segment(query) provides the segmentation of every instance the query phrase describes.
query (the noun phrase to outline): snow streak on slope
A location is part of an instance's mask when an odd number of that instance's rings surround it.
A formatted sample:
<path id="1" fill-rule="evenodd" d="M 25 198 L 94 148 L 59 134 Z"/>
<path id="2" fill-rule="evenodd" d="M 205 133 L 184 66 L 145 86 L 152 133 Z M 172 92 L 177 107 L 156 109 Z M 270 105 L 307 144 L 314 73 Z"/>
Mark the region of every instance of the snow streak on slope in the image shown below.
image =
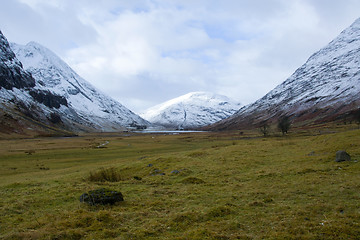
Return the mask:
<path id="1" fill-rule="evenodd" d="M 192 128 L 203 126 L 213 123 L 230 116 L 240 108 L 240 104 L 222 95 L 203 92 L 192 92 L 148 109 L 141 116 L 151 122 L 162 126 L 181 129 Z"/>
<path id="2" fill-rule="evenodd" d="M 47 90 L 61 96 L 64 96 L 68 102 L 69 108 L 65 110 L 61 113 L 80 123 L 85 122 L 89 124 L 94 128 L 99 130 L 108 131 L 116 130 L 125 126 L 140 125 L 146 125 L 149 123 L 132 112 L 116 101 L 107 96 L 96 89 L 90 84 L 82 78 L 57 56 L 52 52 L 46 48 L 34 42 L 31 42 L 24 46 L 16 44 L 11 44 L 11 47 L 14 51 L 18 59 L 22 62 L 25 69 L 31 72 L 36 81 L 36 89 Z"/>

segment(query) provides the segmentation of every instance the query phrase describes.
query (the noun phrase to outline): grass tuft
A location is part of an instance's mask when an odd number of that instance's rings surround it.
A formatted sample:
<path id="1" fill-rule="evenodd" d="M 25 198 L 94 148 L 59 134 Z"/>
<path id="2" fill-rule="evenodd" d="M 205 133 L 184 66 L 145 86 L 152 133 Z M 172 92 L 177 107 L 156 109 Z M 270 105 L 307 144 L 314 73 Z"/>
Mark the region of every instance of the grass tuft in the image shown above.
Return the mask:
<path id="1" fill-rule="evenodd" d="M 201 184 L 205 183 L 202 179 L 194 177 L 188 177 L 184 179 L 181 182 L 185 184 Z"/>
<path id="2" fill-rule="evenodd" d="M 197 152 L 193 152 L 187 155 L 190 157 L 195 158 L 199 158 L 204 157 L 208 155 L 208 153 L 203 151 L 195 151 Z"/>
<path id="3" fill-rule="evenodd" d="M 122 180 L 121 176 L 119 172 L 116 168 L 112 167 L 111 168 L 104 169 L 106 168 L 101 168 L 101 169 L 94 172 L 90 172 L 88 179 L 89 181 L 94 182 L 118 182 Z"/>
<path id="4" fill-rule="evenodd" d="M 210 210 L 207 215 L 209 218 L 213 218 L 224 217 L 231 214 L 232 212 L 232 210 L 228 207 L 222 206 L 218 206 L 220 207 L 215 207 Z"/>

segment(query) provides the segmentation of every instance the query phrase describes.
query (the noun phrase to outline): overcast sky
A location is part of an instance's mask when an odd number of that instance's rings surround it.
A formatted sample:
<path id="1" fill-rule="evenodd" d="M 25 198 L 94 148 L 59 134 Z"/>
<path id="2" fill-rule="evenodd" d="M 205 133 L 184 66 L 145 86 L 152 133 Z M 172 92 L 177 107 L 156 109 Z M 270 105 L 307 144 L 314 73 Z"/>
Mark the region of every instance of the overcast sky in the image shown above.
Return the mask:
<path id="1" fill-rule="evenodd" d="M 323 47 L 360 16 L 360 0 L 100 0 L 0 0 L 0 29 L 9 41 L 24 44 L 34 40 L 55 52 L 80 75 L 96 87 L 138 114 L 147 108 L 192 91 L 207 91 L 226 95 L 246 105 L 256 100 L 285 80 L 316 51 Z"/>

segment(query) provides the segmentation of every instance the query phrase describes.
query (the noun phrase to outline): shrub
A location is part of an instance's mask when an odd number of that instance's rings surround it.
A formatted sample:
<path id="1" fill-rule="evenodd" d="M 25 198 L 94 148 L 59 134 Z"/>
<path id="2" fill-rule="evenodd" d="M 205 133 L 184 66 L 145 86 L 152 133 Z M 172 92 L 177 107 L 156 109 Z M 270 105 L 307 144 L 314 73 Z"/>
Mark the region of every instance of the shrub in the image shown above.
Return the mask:
<path id="1" fill-rule="evenodd" d="M 121 181 L 121 177 L 119 172 L 114 167 L 106 169 L 102 168 L 99 170 L 94 172 L 90 172 L 90 174 L 88 178 L 89 181 L 96 182 L 116 182 Z"/>

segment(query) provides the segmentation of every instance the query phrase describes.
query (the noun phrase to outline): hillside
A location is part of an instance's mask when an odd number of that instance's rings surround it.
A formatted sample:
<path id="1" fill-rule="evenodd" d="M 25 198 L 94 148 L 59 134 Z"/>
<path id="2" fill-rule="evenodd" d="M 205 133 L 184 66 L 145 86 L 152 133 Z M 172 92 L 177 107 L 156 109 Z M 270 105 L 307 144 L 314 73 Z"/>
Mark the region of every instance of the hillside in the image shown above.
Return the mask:
<path id="1" fill-rule="evenodd" d="M 360 19 L 358 19 L 348 28 L 326 46 L 311 56 L 306 63 L 296 70 L 288 79 L 257 101 L 242 108 L 232 116 L 225 120 L 212 125 L 207 129 L 218 130 L 248 128 L 259 126 L 265 122 L 271 123 L 276 121 L 280 117 L 285 115 L 290 116 L 293 122 L 304 125 L 308 124 L 325 122 L 337 120 L 343 118 L 351 118 L 350 115 L 360 107 Z"/>

